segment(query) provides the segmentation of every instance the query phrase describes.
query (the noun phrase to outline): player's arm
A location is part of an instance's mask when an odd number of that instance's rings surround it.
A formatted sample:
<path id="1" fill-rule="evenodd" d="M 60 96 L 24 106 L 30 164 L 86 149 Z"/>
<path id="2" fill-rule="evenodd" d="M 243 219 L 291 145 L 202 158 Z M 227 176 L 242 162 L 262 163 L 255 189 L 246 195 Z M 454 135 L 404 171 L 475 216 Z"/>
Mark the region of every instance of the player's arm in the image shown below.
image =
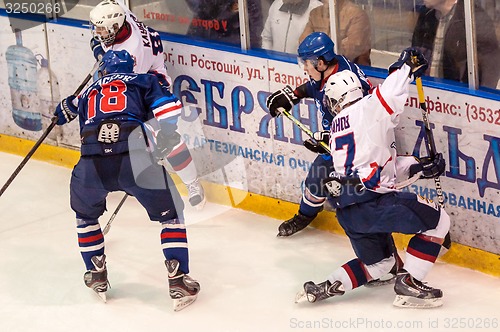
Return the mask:
<path id="1" fill-rule="evenodd" d="M 150 82 L 145 92 L 144 97 L 145 101 L 154 117 L 158 122 L 160 129 L 156 136 L 156 152 L 158 159 L 162 159 L 171 152 L 174 147 L 180 143 L 180 136 L 177 130 L 177 124 L 179 116 L 181 115 L 182 107 L 180 100 L 167 89 L 163 88 L 160 84 L 157 77 L 154 75 L 146 74 Z"/>
<path id="2" fill-rule="evenodd" d="M 298 104 L 302 98 L 311 96 L 309 91 L 310 91 L 309 83 L 307 82 L 298 87 L 294 90 L 288 85 L 281 89 L 273 93 L 268 97 L 266 101 L 266 105 L 272 117 L 278 117 L 281 113 L 281 108 L 285 109 L 288 113 L 292 109 L 294 105 Z"/>
<path id="3" fill-rule="evenodd" d="M 371 104 L 372 109 L 380 110 L 380 112 L 366 112 L 366 115 L 378 118 L 389 115 L 394 126 L 398 124 L 399 120 L 399 116 L 404 110 L 404 106 L 409 94 L 409 87 L 414 78 L 422 76 L 428 66 L 427 62 L 420 51 L 413 48 L 408 48 L 402 52 L 398 60 L 389 67 L 389 75 L 382 84 L 375 88 L 368 103 Z"/>

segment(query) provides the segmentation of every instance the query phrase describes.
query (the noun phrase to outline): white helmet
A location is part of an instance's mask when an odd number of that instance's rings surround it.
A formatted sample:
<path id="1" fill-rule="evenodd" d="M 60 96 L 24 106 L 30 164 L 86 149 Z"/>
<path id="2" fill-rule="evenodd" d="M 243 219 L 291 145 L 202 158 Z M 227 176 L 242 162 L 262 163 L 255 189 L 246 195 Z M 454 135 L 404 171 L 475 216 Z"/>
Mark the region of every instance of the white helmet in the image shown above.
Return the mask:
<path id="1" fill-rule="evenodd" d="M 329 112 L 334 116 L 348 104 L 357 101 L 363 97 L 363 92 L 361 84 L 356 74 L 349 70 L 346 70 L 333 74 L 326 82 L 324 90 L 324 103 L 327 107 Z M 339 109 L 336 109 L 338 105 Z"/>
<path id="2" fill-rule="evenodd" d="M 92 32 L 94 38 L 108 46 L 112 44 L 115 39 L 117 33 L 123 25 L 125 21 L 125 12 L 118 2 L 115 0 L 104 0 L 95 6 L 90 13 L 90 20 Z"/>

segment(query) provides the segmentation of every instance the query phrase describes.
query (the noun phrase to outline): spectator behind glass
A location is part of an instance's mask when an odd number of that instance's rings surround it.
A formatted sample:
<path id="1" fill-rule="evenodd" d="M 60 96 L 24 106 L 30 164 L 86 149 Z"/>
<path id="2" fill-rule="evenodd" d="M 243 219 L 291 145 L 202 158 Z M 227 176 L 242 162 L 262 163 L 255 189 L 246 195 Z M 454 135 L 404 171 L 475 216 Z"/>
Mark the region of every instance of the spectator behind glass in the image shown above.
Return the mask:
<path id="1" fill-rule="evenodd" d="M 238 0 L 185 0 L 189 7 L 193 12 L 193 18 L 190 26 L 188 30 L 187 35 L 199 37 L 215 41 L 240 45 L 240 29 Z M 261 34 L 263 27 L 263 20 L 260 0 L 248 0 L 248 14 L 250 34 L 250 43 L 252 48 L 261 48 Z"/>
<path id="2" fill-rule="evenodd" d="M 310 11 L 315 8 L 322 5 L 321 1 L 317 0 L 275 0 L 269 9 L 269 14 L 262 33 L 262 48 L 266 49 L 295 54 L 297 51 L 299 38 L 309 18 Z"/>
<path id="3" fill-rule="evenodd" d="M 369 17 L 364 10 L 349 0 L 338 0 L 339 26 L 339 36 L 341 40 L 339 47 L 338 53 L 343 55 L 356 64 L 370 66 L 371 64 L 370 56 L 371 48 L 371 29 Z M 330 32 L 330 26 L 329 5 L 328 0 L 324 0 L 324 5 L 311 10 L 308 23 L 299 39 L 299 43 L 312 32 L 323 32 L 335 39 Z"/>
<path id="4" fill-rule="evenodd" d="M 424 0 L 424 6 L 421 10 L 413 34 L 412 45 L 419 48 L 430 63 L 427 75 L 468 83 L 467 50 L 465 30 L 464 0 Z M 497 39 L 492 21 L 489 17 L 479 6 L 475 6 L 475 12 L 478 66 L 479 85 L 493 88 L 497 86 L 500 68 L 498 61 L 500 54 Z"/>

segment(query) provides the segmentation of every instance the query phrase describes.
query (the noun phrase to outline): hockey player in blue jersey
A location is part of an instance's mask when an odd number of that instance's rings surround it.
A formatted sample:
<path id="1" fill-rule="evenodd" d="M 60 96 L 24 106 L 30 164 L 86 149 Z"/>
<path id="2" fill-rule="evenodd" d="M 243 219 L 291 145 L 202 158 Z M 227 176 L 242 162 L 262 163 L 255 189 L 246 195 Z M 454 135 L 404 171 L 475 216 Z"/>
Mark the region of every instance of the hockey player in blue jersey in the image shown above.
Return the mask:
<path id="1" fill-rule="evenodd" d="M 87 271 L 84 275 L 84 283 L 105 301 L 108 284 L 104 239 L 98 220 L 106 208 L 106 198 L 109 192 L 122 191 L 135 197 L 146 210 L 150 219 L 161 224 L 161 242 L 167 270 L 171 297 L 174 301 L 174 310 L 179 310 L 194 302 L 200 289 L 199 283 L 188 276 L 189 270 L 188 246 L 184 221 L 182 200 L 170 177 L 158 163 L 163 158 L 180 142 L 180 136 L 176 131 L 178 118 L 182 107 L 180 101 L 165 88 L 160 85 L 155 75 L 133 73 L 134 60 L 126 50 L 116 51 L 109 50 L 104 56 L 99 68 L 100 78 L 91 85 L 79 97 L 69 96 L 56 107 L 57 124 L 62 125 L 79 116 L 81 141 L 81 157 L 73 171 L 70 184 L 70 205 L 75 212 L 79 246 Z"/>
<path id="2" fill-rule="evenodd" d="M 323 32 L 313 32 L 304 39 L 298 48 L 298 61 L 310 77 L 310 81 L 293 90 L 289 85 L 275 92 L 268 97 L 267 106 L 272 116 L 276 117 L 281 114 L 280 109 L 282 108 L 289 111 L 304 98 L 313 98 L 322 118 L 322 126 L 324 131 L 329 131 L 333 117 L 325 108 L 323 102 L 324 86 L 329 77 L 338 72 L 345 70 L 349 70 L 355 73 L 361 81 L 364 95 L 368 93 L 372 86 L 361 69 L 355 64 L 349 61 L 345 57 L 334 52 L 334 42 Z M 308 226 L 322 209 L 327 196 L 321 185 L 321 179 L 325 179 L 333 169 L 331 156 L 324 154 L 315 158 L 307 175 L 298 213 L 290 219 L 283 222 L 279 227 L 278 236 L 282 237 L 292 235 Z M 310 139 L 304 142 L 305 147 L 317 153 L 319 144 Z"/>
<path id="3" fill-rule="evenodd" d="M 395 136 L 394 129 L 398 124 L 409 94 L 409 86 L 413 79 L 422 75 L 428 66 L 427 61 L 417 49 L 406 49 L 389 69 L 389 77 L 375 89 L 371 95 L 363 97 L 362 87 L 356 75 L 349 71 L 342 71 L 330 77 L 325 86 L 325 103 L 334 118 L 328 140 L 335 170 L 324 182 L 332 198 L 331 202 L 336 208 L 337 218 L 350 240 L 357 257 L 338 268 L 324 282 L 317 284 L 311 281 L 305 283 L 303 289 L 297 296 L 296 300 L 314 302 L 341 295 L 387 273 L 395 263 L 395 258 L 387 241 L 387 236 L 394 232 L 413 235 L 408 244 L 404 266 L 398 271 L 394 288 L 396 295 L 394 305 L 402 307 L 428 308 L 442 305 L 442 291 L 422 282 L 434 264 L 450 226 L 450 216 L 435 203 L 412 193 L 402 192 L 395 188 L 398 165 L 396 161 Z M 422 177 L 432 179 L 442 174 L 445 169 L 445 163 L 441 153 L 433 157 L 423 158 L 417 168 Z"/>

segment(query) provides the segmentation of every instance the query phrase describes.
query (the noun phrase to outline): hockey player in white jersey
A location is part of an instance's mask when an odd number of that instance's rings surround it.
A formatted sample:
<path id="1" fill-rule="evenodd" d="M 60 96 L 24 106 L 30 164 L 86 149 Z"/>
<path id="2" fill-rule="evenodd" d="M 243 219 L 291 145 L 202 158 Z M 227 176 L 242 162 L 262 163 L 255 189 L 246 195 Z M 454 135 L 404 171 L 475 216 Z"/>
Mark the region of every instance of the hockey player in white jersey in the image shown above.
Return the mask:
<path id="1" fill-rule="evenodd" d="M 404 307 L 434 307 L 442 305 L 442 291 L 422 283 L 438 256 L 442 242 L 450 227 L 450 219 L 447 213 L 436 204 L 412 193 L 401 192 L 395 189 L 397 166 L 394 128 L 397 126 L 409 93 L 409 85 L 414 78 L 422 75 L 428 65 L 421 53 L 413 48 L 401 52 L 400 58 L 390 68 L 388 78 L 369 95 L 364 98 L 358 78 L 349 71 L 342 71 L 332 76 L 325 85 L 325 102 L 334 117 L 331 127 L 329 142 L 335 170 L 324 182 L 331 196 L 330 201 L 336 208 L 337 218 L 350 240 L 357 257 L 338 268 L 322 283 L 306 282 L 302 291 L 297 294 L 296 302 L 306 300 L 313 302 L 336 296 L 360 286 L 387 273 L 396 260 L 387 246 L 387 234 L 394 233 L 414 234 L 407 247 L 404 266 L 398 273 L 394 289 L 396 293 L 394 305 Z M 441 154 L 437 154 L 436 158 L 424 158 L 418 167 L 424 178 L 434 178 L 444 172 L 445 164 Z"/>
<path id="2" fill-rule="evenodd" d="M 172 82 L 167 72 L 162 42 L 158 32 L 142 23 L 120 0 L 103 0 L 90 13 L 90 20 L 93 37 L 90 42 L 96 61 L 108 50 L 127 50 L 135 60 L 134 73 L 154 73 L 160 78 L 160 82 L 169 89 Z M 199 182 L 196 168 L 191 155 L 186 145 L 181 139 L 177 145 L 167 157 L 168 162 L 187 187 L 190 204 L 199 209 L 203 207 L 206 201 L 203 188 Z"/>

